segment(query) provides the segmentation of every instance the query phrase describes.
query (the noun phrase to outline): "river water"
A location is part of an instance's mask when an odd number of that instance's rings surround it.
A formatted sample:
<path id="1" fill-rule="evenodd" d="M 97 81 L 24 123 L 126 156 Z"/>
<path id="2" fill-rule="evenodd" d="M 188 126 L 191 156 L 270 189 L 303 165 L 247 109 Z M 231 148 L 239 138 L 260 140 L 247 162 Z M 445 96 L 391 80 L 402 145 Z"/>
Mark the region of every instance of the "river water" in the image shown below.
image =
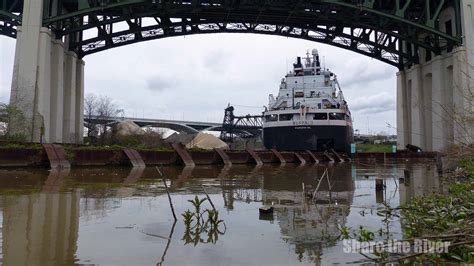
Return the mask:
<path id="1" fill-rule="evenodd" d="M 124 265 L 305 265 L 357 262 L 365 258 L 358 254 L 344 252 L 343 242 L 336 239 L 343 226 L 357 232 L 360 225 L 377 232 L 376 239 L 402 239 L 403 235 L 400 218 L 396 216 L 388 217 L 380 211 L 388 206 L 395 208 L 416 196 L 441 191 L 435 165 L 427 163 L 348 163 L 331 166 L 269 166 L 197 167 L 193 169 L 170 167 L 162 169 L 177 218 L 175 223 L 164 184 L 155 168 L 140 169 L 110 168 L 74 169 L 70 171 L 58 171 L 14 169 L 0 170 L 0 185 L 1 259 L 4 265 L 71 265 L 75 264 Z M 196 225 L 196 218 L 186 227 L 182 214 L 187 210 L 195 211 L 194 205 L 187 200 L 206 198 L 206 191 L 223 221 L 211 229 Z M 273 206 L 273 214 L 259 214 L 259 208 Z M 376 183 L 379 178 L 385 183 L 385 189 L 376 192 Z M 209 201 L 203 201 L 200 210 L 213 209 Z M 318 185 L 318 181 L 326 170 L 328 175 L 320 183 L 317 193 L 313 193 Z M 400 180 L 407 172 L 411 178 Z"/>

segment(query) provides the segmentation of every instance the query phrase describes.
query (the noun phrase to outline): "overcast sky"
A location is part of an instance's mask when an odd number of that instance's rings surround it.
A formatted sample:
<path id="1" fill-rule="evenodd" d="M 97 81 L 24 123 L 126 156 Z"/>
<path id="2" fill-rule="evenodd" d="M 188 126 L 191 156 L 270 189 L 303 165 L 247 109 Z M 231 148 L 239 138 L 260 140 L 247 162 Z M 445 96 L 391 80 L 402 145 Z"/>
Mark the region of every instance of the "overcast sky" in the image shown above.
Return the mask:
<path id="1" fill-rule="evenodd" d="M 268 97 L 270 93 L 277 94 L 280 81 L 290 67 L 296 56 L 304 56 L 307 50 L 318 49 L 325 62 L 326 67 L 336 73 L 354 118 L 354 129 L 359 129 L 361 133 L 385 131 L 394 135 L 395 130 L 387 127 L 386 123 L 396 126 L 396 68 L 376 60 L 343 49 L 308 41 L 283 37 L 249 34 L 209 34 L 169 38 L 135 44 L 102 52 L 85 57 L 86 65 L 85 94 L 108 95 L 126 112 L 126 116 L 203 121 L 222 122 L 225 107 L 230 103 L 236 106 L 236 114 L 257 114 L 261 112 L 264 105 L 268 105 Z M 6 103 L 9 99 L 15 40 L 0 35 L 0 101 Z"/>

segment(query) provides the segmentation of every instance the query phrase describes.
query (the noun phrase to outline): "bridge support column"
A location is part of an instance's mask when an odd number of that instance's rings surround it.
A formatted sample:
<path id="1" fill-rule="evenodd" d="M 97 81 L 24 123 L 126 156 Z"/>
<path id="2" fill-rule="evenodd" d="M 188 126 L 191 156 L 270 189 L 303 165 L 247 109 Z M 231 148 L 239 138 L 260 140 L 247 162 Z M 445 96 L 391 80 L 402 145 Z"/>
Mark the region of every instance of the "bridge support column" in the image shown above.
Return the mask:
<path id="1" fill-rule="evenodd" d="M 474 93 L 474 0 L 461 0 L 463 46 L 455 48 L 452 52 L 443 54 L 399 72 L 397 76 L 397 120 L 398 148 L 403 149 L 407 143 L 416 145 L 428 151 L 442 151 L 454 145 L 468 145 L 474 143 L 474 101 L 473 97 Z M 444 10 L 442 14 L 440 24 L 444 26 L 453 24 L 449 21 L 453 21 L 453 10 Z M 453 26 L 452 32 L 456 31 Z"/>
<path id="2" fill-rule="evenodd" d="M 81 143 L 83 134 L 83 116 L 84 62 L 78 59 L 74 53 L 67 51 L 67 46 L 61 41 L 55 39 L 51 31 L 47 28 L 42 27 L 43 1 L 39 0 L 25 0 L 24 5 L 22 26 L 18 30 L 10 103 L 16 110 L 10 118 L 9 127 L 9 134 L 29 142 L 62 143 Z"/>
<path id="3" fill-rule="evenodd" d="M 63 105 L 64 97 L 64 54 L 64 43 L 57 40 L 53 42 L 53 46 L 51 64 L 51 77 L 52 81 L 51 92 L 51 102 L 50 119 L 51 123 L 50 142 L 62 142 L 63 138 L 63 113 L 64 103 Z"/>
<path id="4" fill-rule="evenodd" d="M 72 53 L 68 52 L 65 56 L 65 73 L 64 80 L 65 84 L 64 89 L 64 109 L 63 113 L 64 117 L 63 122 L 63 140 L 66 142 L 74 142 L 76 137 L 75 132 L 75 117 L 75 109 L 76 100 L 75 102 L 76 94 L 76 71 L 77 57 Z"/>
<path id="5" fill-rule="evenodd" d="M 451 108 L 452 104 L 452 85 L 453 81 L 452 76 L 452 69 L 450 66 L 446 66 L 443 61 L 438 56 L 433 60 L 432 67 L 432 74 L 428 74 L 427 79 L 428 84 L 425 86 L 430 94 L 431 95 L 425 98 L 425 103 L 431 107 L 428 111 L 430 112 L 429 116 L 430 120 L 425 124 L 427 128 L 431 127 L 431 135 L 426 137 L 429 144 L 424 148 L 435 151 L 441 151 L 450 146 L 453 138 L 450 129 L 453 128 L 453 122 L 450 118 L 448 109 L 444 108 Z M 437 73 L 442 73 L 441 75 Z"/>
<path id="6" fill-rule="evenodd" d="M 405 144 L 411 142 L 410 133 L 411 131 L 409 127 L 410 125 L 410 121 L 409 117 L 410 115 L 407 104 L 408 103 L 406 81 L 406 75 L 404 71 L 397 72 L 397 141 L 398 139 L 397 146 L 398 149 L 404 149 Z"/>
<path id="7" fill-rule="evenodd" d="M 75 126 L 75 130 L 76 136 L 75 143 L 83 143 L 84 129 L 84 73 L 85 63 L 82 59 L 78 59 L 76 63 L 76 82 L 75 115 L 76 115 L 75 119 L 76 123 Z"/>
<path id="8" fill-rule="evenodd" d="M 427 62 L 419 64 L 397 74 L 397 122 L 398 148 L 403 149 L 406 144 L 416 145 L 427 151 L 442 151 L 450 147 L 454 144 L 460 144 L 465 145 L 473 142 L 472 105 L 472 95 L 469 91 L 470 85 L 472 89 L 471 78 L 468 74 L 467 49 L 461 46 L 450 53 L 438 56 Z"/>
<path id="9" fill-rule="evenodd" d="M 453 131 L 454 139 L 454 144 L 459 145 L 466 145 L 474 143 L 474 107 L 473 109 L 474 101 L 474 73 L 473 68 L 474 64 L 474 57 L 467 54 L 469 53 L 473 53 L 473 49 L 462 48 L 459 52 L 453 55 L 454 66 L 453 71 L 454 76 L 453 91 L 453 95 L 454 127 Z M 473 61 L 467 61 L 470 59 Z"/>

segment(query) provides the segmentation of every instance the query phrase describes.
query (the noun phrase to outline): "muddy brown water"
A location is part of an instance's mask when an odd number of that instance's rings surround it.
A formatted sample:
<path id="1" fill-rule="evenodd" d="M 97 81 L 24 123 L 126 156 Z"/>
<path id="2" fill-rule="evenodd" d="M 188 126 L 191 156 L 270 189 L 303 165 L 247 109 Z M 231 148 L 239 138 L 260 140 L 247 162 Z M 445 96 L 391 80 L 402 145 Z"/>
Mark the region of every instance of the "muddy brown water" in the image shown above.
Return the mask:
<path id="1" fill-rule="evenodd" d="M 74 169 L 70 171 L 57 171 L 17 169 L 0 170 L 1 261 L 5 265 L 72 265 L 76 264 L 101 265 L 309 265 L 355 262 L 364 258 L 360 255 L 344 253 L 342 242 L 334 238 L 341 233 L 337 227 L 346 226 L 355 231 L 361 225 L 373 231 L 384 230 L 385 234 L 376 238 L 402 239 L 403 231 L 399 217 L 386 217 L 378 211 L 385 205 L 396 207 L 416 196 L 441 191 L 434 163 L 404 163 L 380 164 L 349 163 L 332 166 L 268 166 L 200 167 L 190 168 L 168 167 L 163 170 L 178 220 L 175 224 L 164 185 L 154 168 L 141 169 L 113 168 Z M 182 214 L 187 210 L 195 210 L 189 201 L 196 196 L 204 198 L 206 190 L 223 220 L 217 231 L 186 229 Z M 318 179 L 327 169 L 330 183 L 322 181 L 314 202 L 303 194 L 303 182 L 307 192 L 313 192 L 318 183 Z M 259 207 L 274 206 L 273 214 L 259 215 Z M 375 188 L 376 179 L 384 179 L 386 188 L 377 192 Z M 402 181 L 404 170 L 410 171 L 410 178 Z M 203 202 L 202 209 L 212 208 L 208 202 Z"/>

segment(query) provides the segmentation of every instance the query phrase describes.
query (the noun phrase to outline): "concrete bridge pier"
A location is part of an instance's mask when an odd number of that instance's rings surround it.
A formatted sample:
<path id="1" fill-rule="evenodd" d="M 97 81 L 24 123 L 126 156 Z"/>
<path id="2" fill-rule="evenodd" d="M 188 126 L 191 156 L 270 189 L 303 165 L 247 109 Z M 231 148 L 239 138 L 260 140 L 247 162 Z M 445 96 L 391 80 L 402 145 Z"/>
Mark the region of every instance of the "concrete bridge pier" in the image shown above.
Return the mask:
<path id="1" fill-rule="evenodd" d="M 473 107 L 474 93 L 474 0 L 461 0 L 463 46 L 450 49 L 440 55 L 429 54 L 423 49 L 419 49 L 420 64 L 414 65 L 397 73 L 397 121 L 398 149 L 404 149 L 406 144 L 412 144 L 418 146 L 427 151 L 442 151 L 453 145 L 466 145 L 474 143 L 474 111 Z M 454 22 L 455 11 L 451 8 L 441 12 L 439 24 L 442 31 L 456 33 L 456 27 Z"/>
<path id="2" fill-rule="evenodd" d="M 52 143 L 82 143 L 83 127 L 84 70 L 84 61 L 77 58 L 75 53 L 68 51 L 67 38 L 63 40 L 57 40 L 54 35 L 48 28 L 42 27 L 43 0 L 25 0 L 24 5 L 22 26 L 17 29 L 17 38 L 10 103 L 16 109 L 10 122 L 10 134 L 25 138 L 26 141 Z"/>

